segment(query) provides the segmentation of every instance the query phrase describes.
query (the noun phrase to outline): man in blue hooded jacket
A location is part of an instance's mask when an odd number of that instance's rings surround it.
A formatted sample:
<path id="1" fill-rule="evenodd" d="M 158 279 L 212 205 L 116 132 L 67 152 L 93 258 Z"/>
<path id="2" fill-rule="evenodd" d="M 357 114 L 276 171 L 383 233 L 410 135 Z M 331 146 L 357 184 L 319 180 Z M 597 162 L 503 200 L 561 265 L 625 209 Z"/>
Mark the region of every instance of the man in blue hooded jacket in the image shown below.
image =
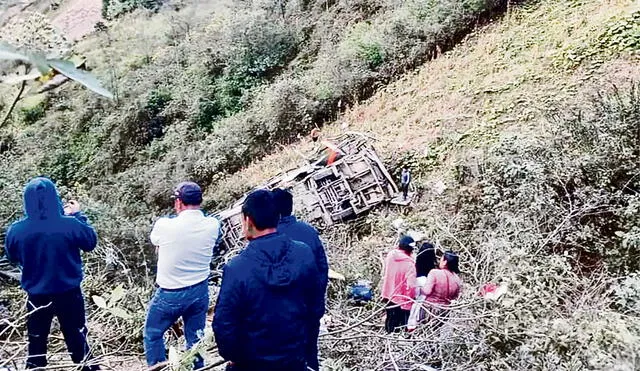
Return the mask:
<path id="1" fill-rule="evenodd" d="M 225 266 L 220 291 L 215 310 L 213 327 L 220 355 L 229 362 L 228 369 L 236 371 L 274 370 L 285 371 L 306 371 L 305 351 L 309 319 L 321 316 L 324 311 L 321 298 L 316 263 L 311 249 L 302 242 L 295 241 L 276 231 L 279 215 L 271 193 L 266 190 L 258 190 L 248 195 L 242 207 L 243 232 L 250 244 Z"/>
<path id="2" fill-rule="evenodd" d="M 75 201 L 71 201 L 63 208 L 54 183 L 47 178 L 37 177 L 27 183 L 24 192 L 24 202 L 25 218 L 11 225 L 6 234 L 5 252 L 9 260 L 22 266 L 21 286 L 28 294 L 28 309 L 29 315 L 27 320 L 28 344 L 28 356 L 26 365 L 27 369 L 46 367 L 47 342 L 52 320 L 56 316 L 72 359 L 77 364 L 84 363 L 82 371 L 91 371 L 100 369 L 95 365 L 88 365 L 91 357 L 86 335 L 84 300 L 80 287 L 83 277 L 81 251 L 90 252 L 97 246 L 97 234 L 80 211 L 80 205 Z"/>
<path id="3" fill-rule="evenodd" d="M 299 241 L 304 243 L 310 247 L 314 255 L 316 264 L 318 271 L 318 278 L 321 289 L 320 291 L 323 309 L 326 289 L 328 284 L 328 264 L 326 254 L 318 232 L 314 227 L 302 221 L 297 220 L 293 214 L 293 195 L 289 192 L 283 189 L 277 188 L 272 191 L 273 196 L 280 215 L 280 219 L 277 230 L 295 241 Z M 309 329 L 306 354 L 307 363 L 307 367 L 316 371 L 319 370 L 318 351 L 318 340 L 320 325 L 320 319 L 324 313 L 324 309 L 318 318 L 312 318 L 308 325 Z"/>

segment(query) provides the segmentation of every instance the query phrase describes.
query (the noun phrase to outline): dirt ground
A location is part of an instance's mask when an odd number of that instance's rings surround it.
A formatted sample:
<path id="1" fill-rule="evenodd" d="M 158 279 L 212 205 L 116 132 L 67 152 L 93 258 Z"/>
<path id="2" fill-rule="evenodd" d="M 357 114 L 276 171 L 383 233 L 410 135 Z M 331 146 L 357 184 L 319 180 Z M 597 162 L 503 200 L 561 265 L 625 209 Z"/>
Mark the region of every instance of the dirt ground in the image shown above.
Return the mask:
<path id="1" fill-rule="evenodd" d="M 69 0 L 63 1 L 57 0 L 28 0 L 14 1 L 0 0 L 0 27 L 14 17 L 19 15 L 24 12 L 36 12 L 48 14 L 53 25 L 60 30 L 67 39 L 71 41 L 76 41 L 93 31 L 96 23 L 102 21 L 102 0 Z"/>
<path id="2" fill-rule="evenodd" d="M 93 31 L 96 23 L 103 21 L 102 14 L 102 0 L 69 0 L 64 2 L 59 10 L 55 14 L 52 19 L 52 23 L 63 33 L 68 40 L 72 41 L 76 41 Z"/>

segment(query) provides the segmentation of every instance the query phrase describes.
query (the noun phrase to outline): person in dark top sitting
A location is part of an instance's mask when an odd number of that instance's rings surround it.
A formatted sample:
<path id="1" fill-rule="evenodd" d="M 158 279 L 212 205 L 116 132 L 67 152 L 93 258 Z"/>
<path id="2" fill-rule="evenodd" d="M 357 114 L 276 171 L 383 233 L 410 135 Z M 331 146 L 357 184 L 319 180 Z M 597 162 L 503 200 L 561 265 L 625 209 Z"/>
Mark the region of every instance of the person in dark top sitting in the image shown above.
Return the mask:
<path id="1" fill-rule="evenodd" d="M 278 225 L 277 230 L 295 241 L 301 241 L 308 245 L 312 249 L 319 274 L 318 279 L 320 280 L 322 305 L 324 309 L 325 294 L 328 283 L 328 264 L 326 254 L 318 232 L 314 227 L 302 221 L 297 220 L 293 213 L 293 196 L 289 191 L 278 188 L 272 191 L 273 196 L 280 215 L 280 221 Z M 318 353 L 318 340 L 320 325 L 320 320 L 325 311 L 317 318 L 313 318 L 309 326 L 309 337 L 307 341 L 307 367 L 316 371 L 319 369 Z"/>
<path id="2" fill-rule="evenodd" d="M 305 354 L 308 326 L 311 319 L 320 317 L 324 311 L 316 263 L 311 248 L 302 242 L 295 241 L 276 230 L 280 217 L 270 190 L 257 190 L 248 195 L 242 207 L 243 229 L 244 236 L 250 243 L 225 266 L 220 290 L 215 309 L 213 328 L 220 355 L 228 362 L 227 369 L 237 371 L 273 370 L 288 371 L 306 371 Z"/>
<path id="3" fill-rule="evenodd" d="M 433 245 L 428 242 L 424 242 L 421 246 L 418 252 L 416 259 L 416 277 L 426 277 L 432 269 L 437 269 L 437 262 L 435 249 Z"/>
<path id="4" fill-rule="evenodd" d="M 24 208 L 26 217 L 11 225 L 6 234 L 5 249 L 8 260 L 22 267 L 21 287 L 29 294 L 27 306 L 29 314 L 27 319 L 28 347 L 27 369 L 47 367 L 47 342 L 53 317 L 57 317 L 68 349 L 74 363 L 79 364 L 83 363 L 82 371 L 92 371 L 100 369 L 97 365 L 90 365 L 90 351 L 87 341 L 84 300 L 80 287 L 83 278 L 81 252 L 90 252 L 97 246 L 97 234 L 80 211 L 80 205 L 75 201 L 71 201 L 63 208 L 54 183 L 47 178 L 39 177 L 31 180 L 26 186 L 24 192 Z"/>

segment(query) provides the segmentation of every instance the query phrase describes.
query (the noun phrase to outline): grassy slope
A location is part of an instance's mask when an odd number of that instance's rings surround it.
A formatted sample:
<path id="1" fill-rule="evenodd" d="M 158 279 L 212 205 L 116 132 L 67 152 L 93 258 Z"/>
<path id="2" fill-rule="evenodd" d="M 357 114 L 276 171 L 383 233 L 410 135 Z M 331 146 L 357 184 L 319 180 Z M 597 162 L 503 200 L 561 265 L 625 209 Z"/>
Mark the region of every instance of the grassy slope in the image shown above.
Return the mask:
<path id="1" fill-rule="evenodd" d="M 463 44 L 388 87 L 367 102 L 352 108 L 337 122 L 324 130 L 327 135 L 340 132 L 342 123 L 347 122 L 349 129 L 370 133 L 379 139 L 375 146 L 387 158 L 394 158 L 405 152 L 413 152 L 422 155 L 435 152 L 450 159 L 456 155 L 450 151 L 451 147 L 466 150 L 477 146 L 489 147 L 501 132 L 537 131 L 550 107 L 559 106 L 568 101 L 578 101 L 594 88 L 609 83 L 623 83 L 639 76 L 640 67 L 637 60 L 630 57 L 608 58 L 602 62 L 571 69 L 555 66 L 563 60 L 561 53 L 579 43 L 581 39 L 604 27 L 605 21 L 616 15 L 627 14 L 639 8 L 630 1 L 597 2 L 593 1 L 545 1 L 540 5 L 524 6 L 465 40 Z M 288 150 L 251 165 L 238 175 L 254 184 L 288 167 L 298 156 L 296 152 L 303 152 L 312 146 L 304 142 L 291 146 Z"/>

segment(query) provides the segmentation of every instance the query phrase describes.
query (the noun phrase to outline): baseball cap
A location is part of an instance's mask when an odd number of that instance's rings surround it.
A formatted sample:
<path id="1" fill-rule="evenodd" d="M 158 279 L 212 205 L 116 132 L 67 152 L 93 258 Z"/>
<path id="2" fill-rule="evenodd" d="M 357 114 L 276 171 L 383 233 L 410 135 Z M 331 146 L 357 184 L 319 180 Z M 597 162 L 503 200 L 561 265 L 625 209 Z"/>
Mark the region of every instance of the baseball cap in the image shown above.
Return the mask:
<path id="1" fill-rule="evenodd" d="M 200 205 L 202 202 L 202 191 L 199 185 L 193 182 L 182 182 L 175 188 L 172 197 L 174 199 L 179 199 L 186 205 Z"/>
<path id="2" fill-rule="evenodd" d="M 409 236 L 404 236 L 400 238 L 398 245 L 401 247 L 408 247 L 415 248 L 416 244 L 413 238 Z"/>

